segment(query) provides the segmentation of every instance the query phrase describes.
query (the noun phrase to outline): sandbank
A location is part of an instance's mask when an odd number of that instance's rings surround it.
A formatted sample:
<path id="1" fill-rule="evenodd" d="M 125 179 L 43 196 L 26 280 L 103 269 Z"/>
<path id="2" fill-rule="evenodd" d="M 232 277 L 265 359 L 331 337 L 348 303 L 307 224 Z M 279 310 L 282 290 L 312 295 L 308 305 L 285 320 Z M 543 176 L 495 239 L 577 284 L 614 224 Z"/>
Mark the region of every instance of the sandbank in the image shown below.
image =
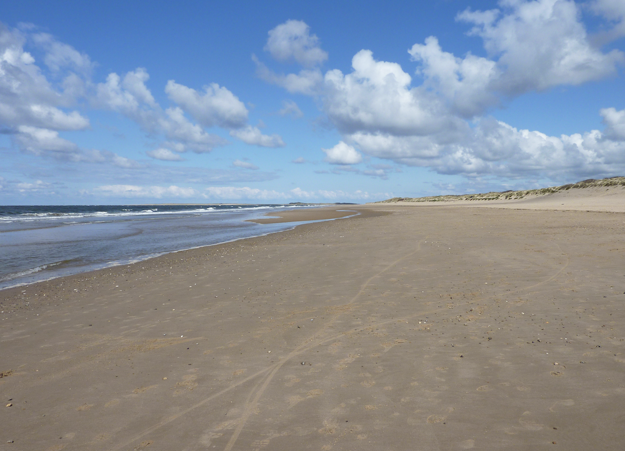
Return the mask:
<path id="1" fill-rule="evenodd" d="M 625 217 L 622 213 L 484 208 L 442 205 L 413 207 L 390 204 L 345 207 L 361 214 L 351 218 L 301 225 L 291 231 L 171 254 L 147 261 L 0 291 L 0 449 L 5 450 L 213 450 L 405 450 L 510 449 L 621 450 L 625 448 Z"/>

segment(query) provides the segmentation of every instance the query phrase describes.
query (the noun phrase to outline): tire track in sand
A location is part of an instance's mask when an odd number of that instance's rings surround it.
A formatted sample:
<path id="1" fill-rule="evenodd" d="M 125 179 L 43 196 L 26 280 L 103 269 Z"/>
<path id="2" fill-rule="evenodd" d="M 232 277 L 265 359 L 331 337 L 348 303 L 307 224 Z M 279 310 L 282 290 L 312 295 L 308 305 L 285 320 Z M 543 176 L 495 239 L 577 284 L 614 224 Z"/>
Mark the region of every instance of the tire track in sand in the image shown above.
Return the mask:
<path id="1" fill-rule="evenodd" d="M 343 313 L 338 311 L 320 330 L 277 363 L 271 372 L 253 388 L 252 392 L 257 391 L 251 403 L 246 403 L 242 415 L 232 436 L 223 451 L 231 451 L 250 416 L 255 410 L 258 403 L 274 377 L 284 364 L 299 354 L 310 348 L 318 346 L 327 340 L 321 340 L 321 337 L 336 321 Z M 361 286 L 359 290 L 344 306 L 352 305 L 365 291 L 374 279 L 382 275 L 402 261 L 418 253 L 421 249 L 421 242 L 427 238 L 426 236 L 423 240 L 419 241 L 415 250 L 399 258 L 388 265 L 384 269 L 368 278 Z"/>
<path id="2" fill-rule="evenodd" d="M 176 414 L 169 417 L 144 430 L 132 438 L 110 449 L 113 451 L 117 451 L 127 447 L 133 443 L 139 441 L 147 435 L 181 418 L 211 401 L 264 374 L 269 373 L 266 377 L 260 380 L 251 391 L 247 399 L 253 398 L 251 402 L 247 401 L 244 411 L 231 438 L 226 446 L 225 450 L 231 450 L 248 420 L 262 396 L 276 374 L 286 362 L 300 354 L 328 342 L 343 337 L 346 332 L 341 332 L 325 338 L 320 337 L 338 318 L 343 313 L 337 312 L 334 317 L 325 324 L 322 329 L 292 351 L 285 357 L 271 366 L 263 369 L 221 390 Z M 352 304 L 359 298 L 375 278 L 380 276 L 402 261 L 421 251 L 421 240 L 415 250 L 399 258 L 391 263 L 381 271 L 373 275 L 364 282 L 358 292 L 344 306 Z M 397 320 L 397 318 L 392 318 L 387 320 L 350 329 L 360 331 L 373 326 L 380 326 Z M 435 311 L 429 312 L 420 312 L 410 316 L 407 319 Z"/>

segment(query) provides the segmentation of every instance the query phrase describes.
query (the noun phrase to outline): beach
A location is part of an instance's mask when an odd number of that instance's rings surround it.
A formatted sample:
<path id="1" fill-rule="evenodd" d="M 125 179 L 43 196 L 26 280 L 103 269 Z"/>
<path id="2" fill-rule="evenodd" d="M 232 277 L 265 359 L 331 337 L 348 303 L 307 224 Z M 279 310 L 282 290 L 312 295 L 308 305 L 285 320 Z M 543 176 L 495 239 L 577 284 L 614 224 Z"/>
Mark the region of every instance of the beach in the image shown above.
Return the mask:
<path id="1" fill-rule="evenodd" d="M 554 449 L 577 450 L 621 450 L 625 448 L 625 222 L 622 187 L 598 208 L 588 199 L 596 194 L 581 191 L 550 201 L 535 199 L 513 202 L 404 205 L 399 203 L 339 206 L 279 213 L 282 221 L 334 220 L 304 224 L 288 231 L 164 255 L 130 265 L 118 266 L 0 291 L 0 450 L 371 450 Z"/>

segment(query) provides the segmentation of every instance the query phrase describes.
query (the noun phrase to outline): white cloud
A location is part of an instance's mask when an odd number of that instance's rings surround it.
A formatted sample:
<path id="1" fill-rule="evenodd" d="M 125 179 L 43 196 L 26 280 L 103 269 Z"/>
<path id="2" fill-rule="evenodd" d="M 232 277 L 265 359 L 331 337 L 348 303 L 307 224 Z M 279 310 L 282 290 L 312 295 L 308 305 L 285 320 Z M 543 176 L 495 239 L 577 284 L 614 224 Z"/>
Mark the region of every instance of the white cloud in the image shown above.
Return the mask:
<path id="1" fill-rule="evenodd" d="M 279 61 L 283 61 L 294 60 L 303 66 L 310 67 L 320 64 L 327 59 L 327 53 L 320 48 L 317 36 L 310 34 L 309 26 L 302 21 L 294 20 L 289 20 L 269 31 L 269 37 L 266 45 L 265 50 L 269 52 L 273 58 Z"/>
<path id="2" fill-rule="evenodd" d="M 442 141 L 438 136 L 418 137 L 407 137 L 377 134 L 357 133 L 350 136 L 363 152 L 369 155 L 392 160 L 400 164 L 429 167 L 438 173 L 447 174 L 459 174 L 471 177 L 486 175 L 492 175 L 501 177 L 542 176 L 559 179 L 592 175 L 615 175 L 625 170 L 625 142 L 612 141 L 596 130 L 582 134 L 563 135 L 559 137 L 549 136 L 537 131 L 519 130 L 509 125 L 491 118 L 481 120 L 476 127 L 454 141 Z"/>
<path id="3" fill-rule="evenodd" d="M 449 102 L 454 110 L 462 116 L 471 117 L 484 111 L 489 107 L 499 103 L 499 99 L 492 90 L 491 83 L 500 76 L 500 71 L 497 67 L 495 62 L 469 54 L 462 59 L 441 50 L 438 40 L 434 37 L 430 37 L 425 40 L 425 45 L 416 44 L 408 51 L 414 60 L 423 64 L 417 71 L 425 77 L 427 86 L 434 89 Z"/>
<path id="4" fill-rule="evenodd" d="M 204 87 L 204 93 L 200 94 L 195 90 L 176 83 L 172 79 L 166 85 L 165 91 L 170 99 L 179 105 L 199 123 L 206 127 L 218 126 L 226 128 L 239 128 L 246 124 L 248 116 L 248 111 L 242 102 L 229 90 L 214 83 Z"/>
<path id="5" fill-rule="evenodd" d="M 603 51 L 591 41 L 581 20 L 581 12 L 573 0 L 501 0 L 499 9 L 487 11 L 463 11 L 456 19 L 472 25 L 469 35 L 481 37 L 487 56 L 477 56 L 469 53 L 459 57 L 444 51 L 435 36 L 415 45 L 408 51 L 417 65 L 416 72 L 424 83 L 415 86 L 410 75 L 397 63 L 375 60 L 371 51 L 362 49 L 353 57 L 351 74 L 329 69 L 321 82 L 309 74 L 320 70 L 311 64 L 298 74 L 277 75 L 255 59 L 260 77 L 291 91 L 317 96 L 329 120 L 342 135 L 343 141 L 335 148 L 325 150 L 328 162 L 348 164 L 361 161 L 362 156 L 345 142 L 353 143 L 364 154 L 394 161 L 399 164 L 428 167 L 439 173 L 475 176 L 519 177 L 526 176 L 561 178 L 614 175 L 625 170 L 625 112 L 610 107 L 600 111 L 607 128 L 602 132 L 595 130 L 581 134 L 549 136 L 538 131 L 522 130 L 484 116 L 489 110 L 516 96 L 533 91 L 539 92 L 561 85 L 578 85 L 612 76 L 625 58 L 620 50 Z M 592 5 L 617 28 L 625 17 L 621 0 L 597 0 Z M 387 172 L 379 167 L 357 172 L 374 177 L 385 177 Z M 334 174 L 349 170 L 344 167 L 333 169 Z"/>
<path id="6" fill-rule="evenodd" d="M 307 159 L 306 161 L 303 157 L 299 157 L 293 160 L 292 159 L 292 163 L 299 164 L 303 164 L 307 163 Z"/>
<path id="7" fill-rule="evenodd" d="M 119 167 L 128 168 L 134 168 L 143 167 L 140 163 L 105 150 L 85 149 L 79 148 L 76 144 L 65 139 L 59 136 L 59 132 L 47 129 L 28 126 L 19 126 L 16 133 L 11 135 L 13 139 L 21 151 L 35 155 L 47 157 L 62 161 L 66 161 L 92 163 L 104 163 Z"/>
<path id="8" fill-rule="evenodd" d="M 216 147 L 225 145 L 229 142 L 217 135 L 207 133 L 203 127 L 217 126 L 232 129 L 229 134 L 248 144 L 266 147 L 283 147 L 285 144 L 279 135 L 263 135 L 257 127 L 246 125 L 248 112 L 243 103 L 227 89 L 216 84 L 206 87 L 204 94 L 170 80 L 167 84 L 165 90 L 170 99 L 179 105 L 163 111 L 153 98 L 145 83 L 150 78 L 144 69 L 138 69 L 125 75 L 123 80 L 115 73 L 108 75 L 106 83 L 97 84 L 97 105 L 122 113 L 138 123 L 144 131 L 152 135 L 163 134 L 168 141 L 160 147 L 180 152 L 189 149 L 197 153 L 208 153 Z M 193 123 L 185 116 L 185 112 L 194 118 L 199 124 Z M 167 155 L 163 152 L 158 153 L 161 157 Z M 156 157 L 154 150 L 149 156 Z M 172 160 L 173 156 L 169 154 L 168 159 Z"/>
<path id="9" fill-rule="evenodd" d="M 335 202 L 347 200 L 363 201 L 375 199 L 380 199 L 392 197 L 392 193 L 380 193 L 372 194 L 365 191 L 357 190 L 353 192 L 348 192 L 340 190 L 319 190 L 307 191 L 297 187 L 285 192 L 246 187 L 219 186 L 206 188 L 202 195 L 205 198 L 213 200 L 234 201 L 246 200 L 265 201 L 265 202 L 276 201 L 298 200 L 303 201 L 322 201 Z"/>
<path id="10" fill-rule="evenodd" d="M 231 130 L 230 135 L 248 144 L 272 148 L 283 147 L 286 145 L 280 136 L 276 134 L 270 136 L 261 134 L 263 133 L 256 127 L 248 125 L 248 126 L 240 130 Z"/>
<path id="11" fill-rule="evenodd" d="M 362 156 L 357 152 L 355 148 L 341 141 L 335 146 L 330 149 L 322 149 L 326 156 L 325 161 L 326 161 L 332 164 L 339 164 L 343 165 L 356 164 L 362 162 Z"/>
<path id="12" fill-rule="evenodd" d="M 259 167 L 249 162 L 243 161 L 237 159 L 233 162 L 233 166 L 242 168 L 246 169 L 257 170 L 259 169 Z"/>
<path id="13" fill-rule="evenodd" d="M 70 91 L 65 92 L 54 88 L 43 74 L 32 55 L 24 50 L 26 36 L 19 31 L 9 29 L 0 22 L 0 123 L 13 128 L 20 126 L 29 126 L 54 130 L 81 130 L 89 127 L 89 120 L 76 111 L 67 112 L 61 109 L 70 105 L 75 99 L 69 95 Z M 78 76 L 74 76 L 67 79 L 66 86 L 77 85 Z"/>
<path id="14" fill-rule="evenodd" d="M 128 72 L 124 77 L 122 84 L 123 88 L 140 103 L 145 104 L 153 108 L 158 107 L 151 93 L 145 84 L 149 79 L 149 75 L 144 68 L 138 68 L 134 71 Z"/>
<path id="15" fill-rule="evenodd" d="M 299 187 L 291 190 L 292 196 L 304 200 L 324 200 L 330 202 L 338 202 L 347 200 L 360 201 L 365 201 L 375 199 L 382 199 L 392 197 L 392 193 L 377 193 L 373 194 L 365 191 L 359 190 L 352 192 L 348 192 L 340 190 L 328 190 L 306 191 L 299 188 Z"/>
<path id="16" fill-rule="evenodd" d="M 46 192 L 52 189 L 52 185 L 50 183 L 44 182 L 40 180 L 37 180 L 33 183 L 29 183 L 21 182 L 15 184 L 15 189 L 21 193 Z"/>
<path id="17" fill-rule="evenodd" d="M 46 33 L 37 33 L 32 36 L 34 42 L 46 51 L 44 58 L 44 62 L 52 71 L 57 72 L 64 68 L 70 68 L 86 74 L 89 74 L 93 68 L 93 64 L 88 55 L 81 53 L 69 45 L 58 41 L 51 35 Z"/>
<path id="18" fill-rule="evenodd" d="M 146 132 L 153 135 L 164 134 L 166 139 L 171 141 L 173 145 L 182 146 L 184 151 L 187 147 L 197 153 L 206 153 L 211 151 L 216 147 L 226 145 L 227 141 L 220 137 L 206 132 L 200 125 L 194 124 L 185 117 L 184 112 L 180 107 L 169 108 L 163 111 L 155 101 L 145 83 L 150 77 L 144 69 L 139 68 L 126 74 L 123 79 L 118 75 L 114 73 L 109 74 L 105 83 L 99 83 L 96 87 L 97 95 L 94 101 L 97 106 L 118 112 L 133 120 Z M 184 86 L 176 85 L 181 91 Z"/>
<path id="19" fill-rule="evenodd" d="M 617 141 L 625 141 L 625 110 L 618 111 L 614 108 L 607 108 L 600 110 L 600 114 L 603 118 L 603 121 L 606 126 L 605 134 L 606 138 Z"/>
<path id="20" fill-rule="evenodd" d="M 159 148 L 154 150 L 148 151 L 145 153 L 150 157 L 158 160 L 167 161 L 183 161 L 183 158 L 179 154 L 172 151 L 166 148 Z"/>
<path id="21" fill-rule="evenodd" d="M 264 190 L 255 188 L 243 187 L 210 187 L 205 189 L 203 196 L 208 199 L 214 199 L 237 200 L 244 199 L 267 200 L 285 197 L 284 193 L 271 190 Z"/>
<path id="22" fill-rule="evenodd" d="M 616 73 L 616 65 L 625 62 L 624 54 L 616 49 L 604 54 L 590 43 L 576 4 L 570 0 L 540 0 L 534 1 L 506 0 L 500 2 L 504 10 L 494 13 L 472 12 L 468 10 L 458 15 L 458 20 L 474 24 L 470 34 L 483 38 L 485 49 L 492 58 L 496 58 L 501 75 L 493 84 L 493 89 L 508 95 L 517 95 L 534 90 L 543 90 L 560 85 L 577 85 L 587 82 L 601 79 Z"/>
<path id="23" fill-rule="evenodd" d="M 596 0 L 590 3 L 591 9 L 608 20 L 614 26 L 610 29 L 598 33 L 597 40 L 599 44 L 610 42 L 625 35 L 625 3 L 621 0 Z"/>
<path id="24" fill-rule="evenodd" d="M 481 37 L 490 58 L 474 56 L 470 53 L 461 58 L 443 51 L 435 37 L 426 38 L 425 44 L 415 44 L 409 51 L 413 60 L 420 64 L 416 71 L 426 79 L 424 85 L 445 99 L 455 113 L 467 118 L 483 114 L 487 109 L 500 103 L 500 97 L 510 98 L 531 91 L 541 91 L 560 85 L 576 85 L 605 78 L 616 73 L 617 66 L 625 61 L 623 53 L 617 50 L 604 54 L 590 42 L 580 18 L 576 4 L 568 0 L 540 0 L 528 2 L 515 0 L 499 2 L 503 10 L 477 11 L 467 10 L 457 15 L 458 20 L 474 24 L 469 34 Z"/>
<path id="25" fill-rule="evenodd" d="M 256 73 L 259 77 L 266 82 L 279 86 L 287 90 L 288 92 L 309 95 L 316 95 L 323 81 L 323 75 L 319 69 L 302 69 L 298 74 L 292 73 L 286 74 L 277 74 L 271 70 L 255 56 L 251 56 L 257 67 Z"/>
<path id="26" fill-rule="evenodd" d="M 176 141 L 190 148 L 197 153 L 206 153 L 211 151 L 216 147 L 227 144 L 226 140 L 216 135 L 210 134 L 203 130 L 199 125 L 191 123 L 185 116 L 181 109 L 176 107 L 165 110 L 165 115 L 159 118 L 156 123 L 160 129 L 168 139 Z"/>
<path id="27" fill-rule="evenodd" d="M 419 88 L 410 88 L 411 77 L 401 69 L 399 64 L 374 60 L 371 51 L 363 50 L 355 55 L 352 61 L 354 72 L 344 76 L 340 70 L 332 70 L 326 73 L 325 80 L 324 109 L 331 121 L 344 133 L 351 133 L 362 130 L 385 132 L 401 135 L 418 135 L 434 133 L 443 129 L 454 129 L 459 121 L 449 116 L 445 107 L 438 98 Z"/>
<path id="28" fill-rule="evenodd" d="M 13 136 L 21 149 L 29 153 L 36 155 L 40 155 L 45 152 L 58 154 L 63 154 L 67 156 L 78 154 L 78 148 L 75 144 L 60 137 L 57 131 L 29 126 L 19 126 L 18 133 Z"/>
<path id="29" fill-rule="evenodd" d="M 286 100 L 282 102 L 283 108 L 277 113 L 282 116 L 288 116 L 290 115 L 296 118 L 299 118 L 303 116 L 303 113 L 295 102 L 291 100 Z"/>
<path id="30" fill-rule="evenodd" d="M 98 83 L 96 86 L 96 96 L 94 101 L 97 106 L 113 110 L 121 113 L 133 119 L 138 121 L 142 120 L 141 111 L 150 112 L 153 106 L 152 102 L 145 103 L 145 101 L 153 98 L 145 84 L 150 77 L 144 69 L 139 68 L 134 71 L 128 72 L 124 77 L 123 82 L 119 75 L 115 73 L 110 73 L 107 77 L 105 83 Z M 144 93 L 148 92 L 149 96 Z"/>
<path id="31" fill-rule="evenodd" d="M 186 188 L 173 185 L 168 187 L 156 186 L 119 185 L 105 185 L 96 188 L 94 191 L 95 193 L 108 196 L 119 197 L 133 198 L 137 197 L 152 198 L 173 197 L 178 198 L 187 198 L 197 196 L 198 192 L 192 188 Z"/>

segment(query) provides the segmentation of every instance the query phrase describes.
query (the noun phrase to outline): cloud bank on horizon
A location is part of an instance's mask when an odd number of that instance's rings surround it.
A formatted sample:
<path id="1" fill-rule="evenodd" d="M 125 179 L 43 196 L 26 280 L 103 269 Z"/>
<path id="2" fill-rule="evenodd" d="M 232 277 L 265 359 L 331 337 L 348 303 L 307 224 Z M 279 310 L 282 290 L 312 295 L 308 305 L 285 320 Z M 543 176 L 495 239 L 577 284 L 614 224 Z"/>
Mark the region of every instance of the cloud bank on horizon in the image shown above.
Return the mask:
<path id="1" fill-rule="evenodd" d="M 257 77 L 270 85 L 278 86 L 286 96 L 312 100 L 323 120 L 339 137 L 334 143 L 316 149 L 315 163 L 292 150 L 282 133 L 265 133 L 263 120 L 254 126 L 249 118 L 254 108 L 229 89 L 209 80 L 199 89 L 169 79 L 158 95 L 170 103 L 158 102 L 149 87 L 149 68 L 138 67 L 125 73 L 110 72 L 101 80 L 96 79 L 97 65 L 90 56 L 27 23 L 12 28 L 0 23 L 0 133 L 11 142 L 3 151 L 6 164 L 16 151 L 47 164 L 61 164 L 72 168 L 71 181 L 45 180 L 25 171 L 0 176 L 0 196 L 7 202 L 28 199 L 28 195 L 76 190 L 86 199 L 170 199 L 279 201 L 288 200 L 370 200 L 391 196 L 391 190 L 329 189 L 273 188 L 279 179 L 288 177 L 272 157 L 263 161 L 262 152 L 290 150 L 283 162 L 326 167 L 311 174 L 338 174 L 358 179 L 360 187 L 374 178 L 380 183 L 421 167 L 441 176 L 455 176 L 468 181 L 488 179 L 503 186 L 511 180 L 550 180 L 555 182 L 625 174 L 625 110 L 608 104 L 597 112 L 605 128 L 552 137 L 538 130 L 522 130 L 495 118 L 496 113 L 515 99 L 530 94 L 538 95 L 560 87 L 575 88 L 620 77 L 625 55 L 616 45 L 625 35 L 625 3 L 613 0 L 595 0 L 582 6 L 571 0 L 501 0 L 493 10 L 462 10 L 455 16 L 456 25 L 468 28 L 468 38 L 480 39 L 484 56 L 467 52 L 459 56 L 445 50 L 435 35 L 405 49 L 413 70 L 407 71 L 397 62 L 378 60 L 372 50 L 360 49 L 351 59 L 351 72 L 325 68 L 332 54 L 305 21 L 290 19 L 268 31 L 262 54 L 251 54 Z M 86 147 L 75 137 L 92 129 L 103 113 L 116 116 L 116 120 L 131 121 L 152 144 L 139 158 L 109 150 Z M 234 156 L 228 168 L 180 167 L 192 156 L 212 153 L 233 143 L 258 149 L 258 164 Z M 282 101 L 276 116 L 298 120 L 306 115 L 292 98 Z M 589 33 L 582 17 L 589 14 L 603 22 L 599 32 Z M 297 65 L 297 71 L 271 69 L 271 64 L 290 69 Z M 238 185 L 261 184 L 261 189 Z"/>

